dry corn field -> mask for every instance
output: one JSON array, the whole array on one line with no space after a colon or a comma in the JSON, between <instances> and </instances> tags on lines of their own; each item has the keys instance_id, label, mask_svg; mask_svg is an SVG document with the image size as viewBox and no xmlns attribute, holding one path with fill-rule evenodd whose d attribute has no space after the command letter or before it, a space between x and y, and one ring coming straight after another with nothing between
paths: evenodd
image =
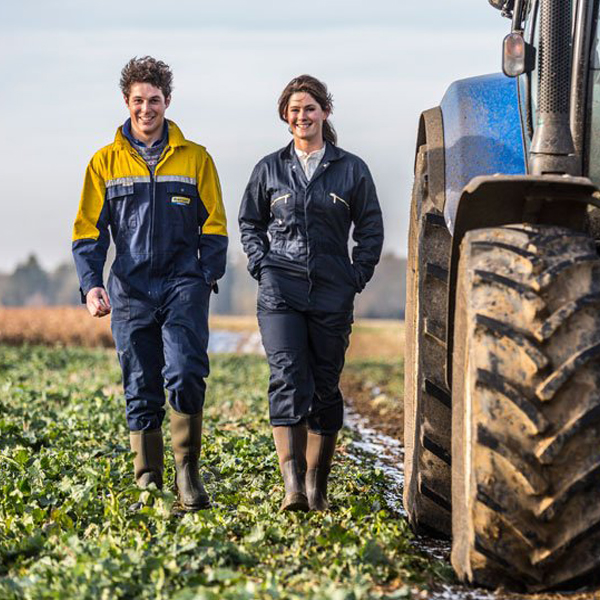
<instances>
[{"instance_id":1,"label":"dry corn field","mask_svg":"<svg viewBox=\"0 0 600 600\"><path fill-rule=\"evenodd\" d=\"M95 347L113 347L109 318L97 319L90 317L84 307L61 307L11 308L1 307L0 312L0 344L13 345L32 344ZM348 358L391 358L403 356L403 323L399 321L369 320L358 320L354 325L351 343L348 353ZM256 334L257 325L255 316L229 316L220 315L211 317L211 329L240 332L249 336Z\"/></svg>"}]
</instances>

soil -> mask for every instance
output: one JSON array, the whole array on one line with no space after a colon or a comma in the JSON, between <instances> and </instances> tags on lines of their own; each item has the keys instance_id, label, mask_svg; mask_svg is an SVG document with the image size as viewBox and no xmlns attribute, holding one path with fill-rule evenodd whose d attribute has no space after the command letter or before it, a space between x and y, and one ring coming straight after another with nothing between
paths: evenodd
<instances>
[{"instance_id":1,"label":"soil","mask_svg":"<svg viewBox=\"0 0 600 600\"><path fill-rule=\"evenodd\" d=\"M403 443L404 416L401 403L394 399L389 397L386 393L369 381L364 381L361 377L347 368L342 375L341 386L346 403L357 413L362 416L368 426Z\"/></svg>"},{"instance_id":2,"label":"soil","mask_svg":"<svg viewBox=\"0 0 600 600\"><path fill-rule=\"evenodd\" d=\"M403 321L391 320L359 319L354 323L349 347L346 356L348 360L359 359L367 359L371 360L384 359L393 359L401 361L404 354L404 325Z\"/></svg>"}]
</instances>

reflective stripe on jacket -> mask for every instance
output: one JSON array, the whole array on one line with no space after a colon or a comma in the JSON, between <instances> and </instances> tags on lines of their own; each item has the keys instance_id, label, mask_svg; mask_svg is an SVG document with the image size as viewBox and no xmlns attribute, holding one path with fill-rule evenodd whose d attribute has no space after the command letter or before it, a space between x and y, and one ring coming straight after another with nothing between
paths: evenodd
<instances>
[{"instance_id":1,"label":"reflective stripe on jacket","mask_svg":"<svg viewBox=\"0 0 600 600\"><path fill-rule=\"evenodd\" d=\"M372 276L381 253L383 242L383 229L382 216L373 181L367 166L360 158L328 143L324 157L309 182L294 151L294 142L286 147L262 159L255 167L243 197L239 214L242 243L249 260L248 268L252 276L259 279L261 267L272 266L307 273L311 286L318 285L319 280L342 283L351 281L356 291L361 291ZM350 228L354 224L353 238L356 243L352 250L352 263L348 255L348 243Z\"/></svg>"},{"instance_id":2,"label":"reflective stripe on jacket","mask_svg":"<svg viewBox=\"0 0 600 600\"><path fill-rule=\"evenodd\" d=\"M173 121L168 121L169 140L153 176L142 158L118 128L114 142L98 151L87 166L81 200L73 231L73 252L83 295L93 287L103 286L102 272L109 243L109 227L116 247L116 256L112 274L126 281L129 288L145 288L150 277L177 277L201 274L208 283L219 279L225 272L227 244L226 219L218 176L212 159L204 147L187 140Z\"/></svg>"}]
</instances>

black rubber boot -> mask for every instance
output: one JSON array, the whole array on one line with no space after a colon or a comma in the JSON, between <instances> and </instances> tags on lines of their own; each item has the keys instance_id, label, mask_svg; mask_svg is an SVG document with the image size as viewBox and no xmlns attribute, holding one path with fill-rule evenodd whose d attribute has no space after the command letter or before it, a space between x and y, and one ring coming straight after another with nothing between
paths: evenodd
<instances>
[{"instance_id":1,"label":"black rubber boot","mask_svg":"<svg viewBox=\"0 0 600 600\"><path fill-rule=\"evenodd\" d=\"M325 511L330 507L327 498L327 488L328 478L335 449L337 434L329 435L320 435L309 431L307 442L307 462L306 489L310 510L319 511Z\"/></svg>"},{"instance_id":2,"label":"black rubber boot","mask_svg":"<svg viewBox=\"0 0 600 600\"><path fill-rule=\"evenodd\" d=\"M281 511L305 511L309 509L305 486L307 429L305 425L273 427L273 435L278 456L280 468L283 478L285 490L285 496L281 506Z\"/></svg>"},{"instance_id":3,"label":"black rubber boot","mask_svg":"<svg viewBox=\"0 0 600 600\"><path fill-rule=\"evenodd\" d=\"M170 423L176 472L175 483L179 501L183 509L187 511L194 511L211 506L209 496L205 490L199 475L198 463L201 450L202 422L202 412L192 415L181 414L171 408L170 413Z\"/></svg>"},{"instance_id":4,"label":"black rubber boot","mask_svg":"<svg viewBox=\"0 0 600 600\"><path fill-rule=\"evenodd\" d=\"M134 462L134 474L137 485L141 488L146 488L153 482L158 489L162 489L163 483L163 441L161 429L150 430L130 431L130 442L131 450L135 453Z\"/></svg>"}]
</instances>

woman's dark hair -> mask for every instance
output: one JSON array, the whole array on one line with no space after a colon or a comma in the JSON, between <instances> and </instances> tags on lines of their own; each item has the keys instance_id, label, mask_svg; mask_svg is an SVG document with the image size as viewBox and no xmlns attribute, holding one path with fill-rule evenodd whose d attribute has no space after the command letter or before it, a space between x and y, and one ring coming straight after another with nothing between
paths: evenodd
<instances>
[{"instance_id":1,"label":"woman's dark hair","mask_svg":"<svg viewBox=\"0 0 600 600\"><path fill-rule=\"evenodd\" d=\"M121 71L120 86L122 92L128 99L130 92L131 86L136 83L148 83L162 90L165 100L171 95L173 76L170 67L164 62L149 56L145 56L140 58L135 57L130 60Z\"/></svg>"},{"instance_id":2,"label":"woman's dark hair","mask_svg":"<svg viewBox=\"0 0 600 600\"><path fill-rule=\"evenodd\" d=\"M325 84L314 77L305 74L292 79L286 86L280 96L278 102L278 110L280 118L287 123L286 115L291 96L295 93L303 92L311 95L320 106L322 110L330 114L333 110L333 99ZM333 126L327 119L323 124L323 136L326 141L334 145L337 145L337 135Z\"/></svg>"}]
</instances>

